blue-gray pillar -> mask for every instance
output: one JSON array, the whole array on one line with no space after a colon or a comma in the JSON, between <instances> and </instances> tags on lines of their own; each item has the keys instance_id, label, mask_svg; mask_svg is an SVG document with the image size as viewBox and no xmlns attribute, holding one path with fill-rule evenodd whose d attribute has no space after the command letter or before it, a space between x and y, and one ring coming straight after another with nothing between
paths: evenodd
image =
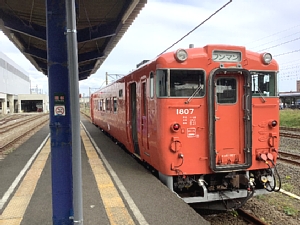
<instances>
[{"instance_id":1,"label":"blue-gray pillar","mask_svg":"<svg viewBox=\"0 0 300 225\"><path fill-rule=\"evenodd\" d=\"M65 1L59 0L46 0L47 38L48 75L49 89L50 117L51 147L51 161L52 183L52 195L53 225L66 225L73 224L73 220L69 216L73 216L72 179L72 143L70 106L69 91L68 68L67 43L65 34L66 30L66 10Z\"/></svg>"}]
</instances>

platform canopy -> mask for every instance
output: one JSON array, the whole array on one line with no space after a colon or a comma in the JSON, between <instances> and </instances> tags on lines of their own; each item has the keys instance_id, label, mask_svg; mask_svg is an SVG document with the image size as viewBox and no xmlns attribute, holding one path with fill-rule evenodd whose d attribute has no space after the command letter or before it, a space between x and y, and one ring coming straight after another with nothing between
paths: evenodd
<instances>
[{"instance_id":1,"label":"platform canopy","mask_svg":"<svg viewBox=\"0 0 300 225\"><path fill-rule=\"evenodd\" d=\"M147 0L76 0L77 35L78 45L79 80L85 79L95 73L124 34L147 2ZM0 28L4 33L37 69L47 75L47 57L46 22L46 0L0 0Z\"/></svg>"}]
</instances>

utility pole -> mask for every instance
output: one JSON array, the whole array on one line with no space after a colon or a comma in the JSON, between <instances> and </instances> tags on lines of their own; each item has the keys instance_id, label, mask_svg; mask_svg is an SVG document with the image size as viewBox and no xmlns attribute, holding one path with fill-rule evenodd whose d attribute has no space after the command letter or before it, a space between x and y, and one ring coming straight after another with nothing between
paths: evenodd
<instances>
[{"instance_id":1,"label":"utility pole","mask_svg":"<svg viewBox=\"0 0 300 225\"><path fill-rule=\"evenodd\" d=\"M118 79L119 78L123 77L125 75L121 74L108 74L108 72L106 72L106 77L105 82L107 86L108 84L108 76L109 76L113 79L115 79L113 81ZM115 77L116 78L113 77L114 75Z\"/></svg>"}]
</instances>

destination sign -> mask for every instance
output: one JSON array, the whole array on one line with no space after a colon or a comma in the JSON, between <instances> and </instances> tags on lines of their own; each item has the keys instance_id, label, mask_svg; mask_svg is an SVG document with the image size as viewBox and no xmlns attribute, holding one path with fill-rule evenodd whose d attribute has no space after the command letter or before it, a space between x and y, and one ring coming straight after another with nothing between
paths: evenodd
<instances>
[{"instance_id":1,"label":"destination sign","mask_svg":"<svg viewBox=\"0 0 300 225\"><path fill-rule=\"evenodd\" d=\"M218 62L240 62L241 60L241 52L224 51L213 51L212 57L213 61Z\"/></svg>"}]
</instances>

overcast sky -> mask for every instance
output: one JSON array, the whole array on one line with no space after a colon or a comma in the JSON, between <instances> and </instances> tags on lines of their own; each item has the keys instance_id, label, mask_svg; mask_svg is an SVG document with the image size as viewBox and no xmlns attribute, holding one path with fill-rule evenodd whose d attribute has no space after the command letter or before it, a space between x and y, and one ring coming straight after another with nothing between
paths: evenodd
<instances>
[{"instance_id":1,"label":"overcast sky","mask_svg":"<svg viewBox=\"0 0 300 225\"><path fill-rule=\"evenodd\" d=\"M191 43L196 47L202 47L208 44L221 44L242 45L251 50L261 52L270 52L280 65L279 84L279 91L296 91L296 80L300 80L300 0L290 0L286 1L280 0L265 1L261 0L234 0L229 5L180 42L170 49L171 51L180 48L187 48ZM169 47L203 21L229 0L184 0L149 0L133 23L96 73L92 75L87 79L80 82L80 92L87 97L89 90L92 92L104 85L105 73L112 74L126 74L135 68L137 63L145 59L152 59ZM36 70L11 42L0 31L0 50L20 65L30 75L32 86L43 90L48 93L47 77ZM108 79L113 80L113 76Z\"/></svg>"}]
</instances>

